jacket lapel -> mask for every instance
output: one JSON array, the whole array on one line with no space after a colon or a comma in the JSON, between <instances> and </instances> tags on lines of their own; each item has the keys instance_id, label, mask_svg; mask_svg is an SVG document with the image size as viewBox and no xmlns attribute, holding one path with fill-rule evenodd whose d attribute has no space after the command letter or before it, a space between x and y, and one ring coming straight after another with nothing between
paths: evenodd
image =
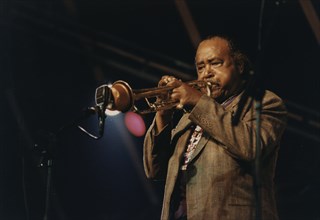
<instances>
[{"instance_id":1,"label":"jacket lapel","mask_svg":"<svg viewBox=\"0 0 320 220\"><path fill-rule=\"evenodd\" d=\"M175 137L176 136L182 132L183 132L187 129L192 125L192 122L189 118L188 120L189 114L190 113L185 113L187 114L184 114L177 125L172 131L171 135L172 139L172 141Z\"/></svg>"},{"instance_id":2,"label":"jacket lapel","mask_svg":"<svg viewBox=\"0 0 320 220\"><path fill-rule=\"evenodd\" d=\"M187 129L192 125L192 121L188 118L190 114L189 113L185 113L187 114L184 114L179 122L176 127L176 128L172 130L172 140L178 135L183 132ZM197 157L197 156L202 150L206 145L210 138L205 132L204 132L195 150L190 159L190 161L191 163L193 159ZM233 113L237 110L237 105L239 102L242 95L242 93L236 97L227 107L226 105L226 111L229 111ZM186 141L185 145L188 144L189 140L190 139L186 139ZM187 146L183 146L184 149ZM248 103L246 103L245 108L247 104Z\"/></svg>"},{"instance_id":3,"label":"jacket lapel","mask_svg":"<svg viewBox=\"0 0 320 220\"><path fill-rule=\"evenodd\" d=\"M201 138L197 145L195 150L192 155L190 159L190 161L191 163L193 159L196 158L196 157L206 145L206 144L210 138L211 137L209 137L203 133Z\"/></svg>"},{"instance_id":4,"label":"jacket lapel","mask_svg":"<svg viewBox=\"0 0 320 220\"><path fill-rule=\"evenodd\" d=\"M194 158L198 157L197 156L202 150L206 145L210 138L209 135L208 135L204 132L195 150L190 159L190 162L192 162ZM227 106L225 107L226 111L235 112L237 108L237 104L238 104L240 100L241 94L240 94Z\"/></svg>"}]
</instances>

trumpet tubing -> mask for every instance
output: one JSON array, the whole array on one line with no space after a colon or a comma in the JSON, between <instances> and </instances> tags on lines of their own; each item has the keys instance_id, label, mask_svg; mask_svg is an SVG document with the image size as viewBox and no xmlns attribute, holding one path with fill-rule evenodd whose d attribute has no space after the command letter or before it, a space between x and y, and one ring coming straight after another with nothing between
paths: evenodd
<instances>
[{"instance_id":1,"label":"trumpet tubing","mask_svg":"<svg viewBox=\"0 0 320 220\"><path fill-rule=\"evenodd\" d=\"M113 83L111 87L101 86L97 88L96 93L96 101L98 105L97 100L109 100L110 103L107 103L107 108L111 110L117 110L122 112L126 112L132 109L137 112L143 114L151 113L156 111L169 109L174 108L178 104L176 101L170 100L160 102L156 102L150 103L148 98L156 97L168 94L176 87L172 86L166 86L158 87L143 89L139 89L133 90L127 82L120 80ZM196 80L192 81L186 82L188 85L197 89L206 88L209 94L209 87L213 84L209 81L203 81ZM139 100L144 98L149 106L149 109L140 110L135 107L135 101ZM107 98L100 98L107 93L110 96ZM105 91L102 92L101 90L108 90L107 92Z\"/></svg>"}]
</instances>

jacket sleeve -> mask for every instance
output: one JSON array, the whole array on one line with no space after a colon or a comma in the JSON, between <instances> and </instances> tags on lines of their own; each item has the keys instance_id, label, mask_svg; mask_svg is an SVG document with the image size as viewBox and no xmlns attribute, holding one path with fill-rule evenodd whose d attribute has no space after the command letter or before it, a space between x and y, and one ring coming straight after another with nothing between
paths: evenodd
<instances>
[{"instance_id":1,"label":"jacket sleeve","mask_svg":"<svg viewBox=\"0 0 320 220\"><path fill-rule=\"evenodd\" d=\"M170 157L172 153L172 150L170 146L171 134L172 127L168 124L163 130L156 134L155 121L154 119L153 122L149 128L145 136L144 143L143 152L143 156L144 168L147 178L160 180L165 179L167 171L168 163Z\"/></svg>"},{"instance_id":2,"label":"jacket sleeve","mask_svg":"<svg viewBox=\"0 0 320 220\"><path fill-rule=\"evenodd\" d=\"M251 161L255 159L256 133L256 122L257 120L254 107L254 102L248 105L245 112L243 112L240 121L236 126L232 124L233 111L227 111L210 97L203 95L190 114L189 119L203 128L213 140L217 142L232 156L240 160ZM262 101L262 108L260 120L261 122L260 138L262 157L266 156L270 152L278 145L286 126L286 117L287 113L283 101L277 96L271 92L267 91Z\"/></svg>"}]
</instances>

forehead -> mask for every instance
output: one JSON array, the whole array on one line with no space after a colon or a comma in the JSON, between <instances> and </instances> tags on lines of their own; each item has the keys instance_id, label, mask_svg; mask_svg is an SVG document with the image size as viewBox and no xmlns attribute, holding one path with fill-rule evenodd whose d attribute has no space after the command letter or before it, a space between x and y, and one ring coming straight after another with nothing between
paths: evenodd
<instances>
[{"instance_id":1,"label":"forehead","mask_svg":"<svg viewBox=\"0 0 320 220\"><path fill-rule=\"evenodd\" d=\"M205 40L201 42L197 50L196 57L196 61L200 61L205 59L209 59L217 57L222 58L230 55L229 52L229 46L227 41L223 39L219 38L212 38L214 39Z\"/></svg>"}]
</instances>

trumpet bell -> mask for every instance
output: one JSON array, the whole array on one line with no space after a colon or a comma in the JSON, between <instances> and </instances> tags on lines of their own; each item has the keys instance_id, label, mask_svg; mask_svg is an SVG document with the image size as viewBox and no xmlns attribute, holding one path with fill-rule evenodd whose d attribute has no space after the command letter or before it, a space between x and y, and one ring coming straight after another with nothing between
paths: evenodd
<instances>
[{"instance_id":1,"label":"trumpet bell","mask_svg":"<svg viewBox=\"0 0 320 220\"><path fill-rule=\"evenodd\" d=\"M96 105L102 107L102 109L117 110L122 112L126 112L128 111L133 107L134 103L133 92L131 88L127 82L120 80L113 83L112 86L104 85L99 86L96 90L95 97Z\"/></svg>"},{"instance_id":2,"label":"trumpet bell","mask_svg":"<svg viewBox=\"0 0 320 220\"><path fill-rule=\"evenodd\" d=\"M113 105L111 110L118 110L122 112L126 112L133 108L134 102L134 94L132 89L129 85L129 84L124 81L120 80L115 82L114 82L111 88L111 90L113 97Z\"/></svg>"}]
</instances>

